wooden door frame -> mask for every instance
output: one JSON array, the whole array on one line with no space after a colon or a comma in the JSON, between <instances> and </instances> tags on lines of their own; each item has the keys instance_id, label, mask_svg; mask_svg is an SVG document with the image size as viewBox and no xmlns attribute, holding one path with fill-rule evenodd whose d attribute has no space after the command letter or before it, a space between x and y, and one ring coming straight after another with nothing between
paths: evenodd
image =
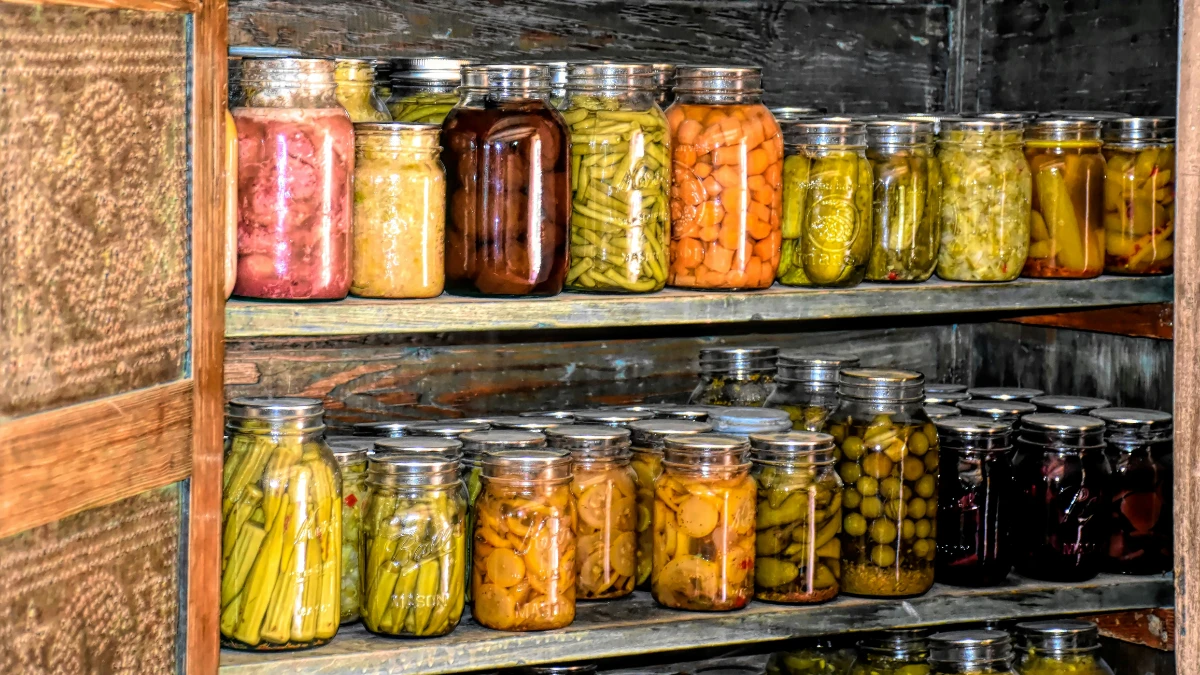
<instances>
[{"instance_id":1,"label":"wooden door frame","mask_svg":"<svg viewBox=\"0 0 1200 675\"><path fill-rule=\"evenodd\" d=\"M1192 616L1200 617L1200 589L1193 588L1189 597L1188 582L1200 583L1200 569L1196 566L1200 552L1200 448L1200 0L1184 0L1180 4L1180 38L1177 133L1177 218L1175 264L1174 394L1175 434L1174 465L1175 515L1176 654L1177 672L1183 675L1200 675L1200 631L1187 629Z\"/></svg>"}]
</instances>

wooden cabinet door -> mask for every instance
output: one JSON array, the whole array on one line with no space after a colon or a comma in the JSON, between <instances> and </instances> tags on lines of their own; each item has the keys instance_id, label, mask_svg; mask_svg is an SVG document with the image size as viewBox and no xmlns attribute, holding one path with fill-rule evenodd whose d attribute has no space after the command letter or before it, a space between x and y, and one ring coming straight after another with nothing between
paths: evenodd
<instances>
[{"instance_id":1,"label":"wooden cabinet door","mask_svg":"<svg viewBox=\"0 0 1200 675\"><path fill-rule=\"evenodd\" d=\"M221 460L222 256L221 148L224 136L226 11L225 0L82 0L41 4L0 0L0 673L215 673L217 666Z\"/></svg>"}]
</instances>

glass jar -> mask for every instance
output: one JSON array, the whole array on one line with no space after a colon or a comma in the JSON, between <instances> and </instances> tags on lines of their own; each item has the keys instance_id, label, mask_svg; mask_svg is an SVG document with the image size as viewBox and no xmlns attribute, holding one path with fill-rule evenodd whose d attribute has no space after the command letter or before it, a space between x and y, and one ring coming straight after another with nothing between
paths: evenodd
<instances>
[{"instance_id":1,"label":"glass jar","mask_svg":"<svg viewBox=\"0 0 1200 675\"><path fill-rule=\"evenodd\" d=\"M837 596L841 569L839 532L842 521L842 483L834 467L834 440L832 435L805 431L751 435L752 474L757 482L755 584L755 597L761 600L799 604L824 602Z\"/></svg>"},{"instance_id":2,"label":"glass jar","mask_svg":"<svg viewBox=\"0 0 1200 675\"><path fill-rule=\"evenodd\" d=\"M445 174L438 158L440 127L435 125L385 122L355 125L354 216L353 220L354 248L351 292L357 296L377 298L427 298L441 295L444 285L445 202Z\"/></svg>"},{"instance_id":3,"label":"glass jar","mask_svg":"<svg viewBox=\"0 0 1200 675\"><path fill-rule=\"evenodd\" d=\"M659 291L665 286L669 261L670 136L665 117L654 101L656 89L651 65L600 63L584 63L571 65L567 100L560 108L570 132L572 200L570 264L566 284L569 289L593 292L636 293Z\"/></svg>"},{"instance_id":4,"label":"glass jar","mask_svg":"<svg viewBox=\"0 0 1200 675\"><path fill-rule=\"evenodd\" d=\"M674 85L675 75L677 68L675 64L659 63L650 64L654 70L656 89L656 102L659 107L664 110L675 100L674 90Z\"/></svg>"},{"instance_id":5,"label":"glass jar","mask_svg":"<svg viewBox=\"0 0 1200 675\"><path fill-rule=\"evenodd\" d=\"M930 404L926 404L922 407L928 418L936 423L937 420L954 417L961 416L963 411L958 408L946 405Z\"/></svg>"},{"instance_id":6,"label":"glass jar","mask_svg":"<svg viewBox=\"0 0 1200 675\"><path fill-rule=\"evenodd\" d=\"M238 130L238 268L234 295L257 298L304 300L345 298L350 288L351 224L353 205L354 139L351 119L335 97L334 62L323 59L249 59L242 64L241 84L244 95L243 105L232 110Z\"/></svg>"},{"instance_id":7,"label":"glass jar","mask_svg":"<svg viewBox=\"0 0 1200 675\"><path fill-rule=\"evenodd\" d=\"M635 474L637 517L637 571L635 583L638 588L649 589L653 558L653 543L654 539L651 522L654 505L654 487L656 481L663 471L663 450L667 436L681 436L706 433L712 430L711 425L701 422L667 419L631 422L629 426L631 437L631 465Z\"/></svg>"},{"instance_id":8,"label":"glass jar","mask_svg":"<svg viewBox=\"0 0 1200 675\"><path fill-rule=\"evenodd\" d=\"M490 424L483 422L459 420L443 420L437 421L418 422L408 427L407 431L409 435L418 436L433 436L445 438L457 439L467 433L489 430Z\"/></svg>"},{"instance_id":9,"label":"glass jar","mask_svg":"<svg viewBox=\"0 0 1200 675\"><path fill-rule=\"evenodd\" d=\"M967 630L933 634L929 639L929 659L931 667L930 675L1017 675L1013 669L1013 656L1010 636L1006 632L998 630Z\"/></svg>"},{"instance_id":10,"label":"glass jar","mask_svg":"<svg viewBox=\"0 0 1200 675\"><path fill-rule=\"evenodd\" d=\"M391 60L391 95L386 104L394 121L399 122L441 124L459 99L458 89L461 81L461 68L474 63L469 60L434 57L419 57L415 58L397 58Z\"/></svg>"},{"instance_id":11,"label":"glass jar","mask_svg":"<svg viewBox=\"0 0 1200 675\"><path fill-rule=\"evenodd\" d=\"M778 409L747 407L723 407L710 412L709 421L715 433L747 439L751 434L783 432L792 429L792 422L787 412Z\"/></svg>"},{"instance_id":12,"label":"glass jar","mask_svg":"<svg viewBox=\"0 0 1200 675\"><path fill-rule=\"evenodd\" d=\"M954 393L966 392L968 388L967 385L955 383L930 383L925 386L927 396L931 394Z\"/></svg>"},{"instance_id":13,"label":"glass jar","mask_svg":"<svg viewBox=\"0 0 1200 675\"><path fill-rule=\"evenodd\" d=\"M1060 619L1056 620L1018 623L1017 628L1024 640L1024 650L1017 665L1017 672L1023 675L1114 675L1112 670L1100 655L1100 637L1097 625L1085 621Z\"/></svg>"},{"instance_id":14,"label":"glass jar","mask_svg":"<svg viewBox=\"0 0 1200 675\"><path fill-rule=\"evenodd\" d=\"M942 187L941 169L934 152L934 126L932 122L888 120L867 123L868 155L874 175L873 221L874 238L865 279L873 281L925 281L931 277L936 265L939 242Z\"/></svg>"},{"instance_id":15,"label":"glass jar","mask_svg":"<svg viewBox=\"0 0 1200 675\"><path fill-rule=\"evenodd\" d=\"M944 505L938 513L938 556L935 576L938 582L958 586L984 587L1004 584L1012 565L1009 552L1010 512L1009 503L1013 485L1010 463L1011 425L1007 423L964 417L939 420L935 423L946 470L940 481L940 499ZM914 501L909 510L909 520L915 523L925 505Z\"/></svg>"},{"instance_id":16,"label":"glass jar","mask_svg":"<svg viewBox=\"0 0 1200 675\"><path fill-rule=\"evenodd\" d=\"M1104 422L1088 416L1037 413L1022 417L1018 431L1012 465L1014 482L1013 521L1022 525L1013 529L1014 566L1019 573L1030 578L1051 581L1082 581L1095 577L1104 564L1109 535L1107 497L1111 469L1103 451Z\"/></svg>"},{"instance_id":17,"label":"glass jar","mask_svg":"<svg viewBox=\"0 0 1200 675\"><path fill-rule=\"evenodd\" d=\"M224 296L227 300L232 295L236 282L237 266L238 206L238 190L237 169L239 156L237 127L231 111L225 110L225 138L223 167L225 172L224 185L225 226L224 235L225 239L224 254Z\"/></svg>"},{"instance_id":18,"label":"glass jar","mask_svg":"<svg viewBox=\"0 0 1200 675\"><path fill-rule=\"evenodd\" d=\"M359 619L364 583L363 579L364 563L361 551L362 517L367 495L366 481L367 471L367 456L374 444L371 439L349 439L329 443L333 456L339 467L341 476L342 512L341 533L342 537L340 623L344 624Z\"/></svg>"},{"instance_id":19,"label":"glass jar","mask_svg":"<svg viewBox=\"0 0 1200 675\"><path fill-rule=\"evenodd\" d=\"M567 93L569 70L570 64L565 61L551 61L547 62L535 62L548 68L550 79L550 103L556 109L563 110L567 102Z\"/></svg>"},{"instance_id":20,"label":"glass jar","mask_svg":"<svg viewBox=\"0 0 1200 675\"><path fill-rule=\"evenodd\" d=\"M574 416L575 423L590 425L601 425L621 428L626 427L632 422L649 420L655 417L654 413L641 411L605 409L601 410L585 410L575 411Z\"/></svg>"},{"instance_id":21,"label":"glass jar","mask_svg":"<svg viewBox=\"0 0 1200 675\"><path fill-rule=\"evenodd\" d=\"M373 69L374 77L374 89L377 100L384 104L385 110L387 102L391 96L391 80L392 64L389 58L382 57L368 59ZM390 111L387 119L391 119Z\"/></svg>"},{"instance_id":22,"label":"glass jar","mask_svg":"<svg viewBox=\"0 0 1200 675\"><path fill-rule=\"evenodd\" d=\"M1105 238L1102 223L1105 178L1105 161L1101 151L1100 122L1081 119L1040 119L1027 127L1025 149L1033 180L1030 248L1022 274L1027 277L1044 278L1091 278L1101 275L1104 265Z\"/></svg>"},{"instance_id":23,"label":"glass jar","mask_svg":"<svg viewBox=\"0 0 1200 675\"><path fill-rule=\"evenodd\" d=\"M866 271L874 234L872 203L872 170L866 155L867 140L865 124L856 122L822 119L789 123L786 127L786 154L783 173L782 250L778 272L780 284L794 286L845 287L860 284Z\"/></svg>"},{"instance_id":24,"label":"glass jar","mask_svg":"<svg viewBox=\"0 0 1200 675\"><path fill-rule=\"evenodd\" d=\"M429 454L455 456L463 454L463 443L456 439L429 436L423 437L412 436L399 438L381 438L373 439L373 445L368 454L368 460L378 455L392 454L411 455L418 455ZM465 470L465 466L459 467Z\"/></svg>"},{"instance_id":25,"label":"glass jar","mask_svg":"<svg viewBox=\"0 0 1200 675\"><path fill-rule=\"evenodd\" d=\"M1107 161L1104 192L1105 272L1116 274L1146 275L1165 274L1173 270L1175 218L1175 119L1168 117L1131 117L1105 121L1103 154Z\"/></svg>"},{"instance_id":26,"label":"glass jar","mask_svg":"<svg viewBox=\"0 0 1200 675\"><path fill-rule=\"evenodd\" d=\"M961 402L971 400L971 395L966 392L942 392L938 393L932 392L927 392L924 402L928 404L954 406Z\"/></svg>"},{"instance_id":27,"label":"glass jar","mask_svg":"<svg viewBox=\"0 0 1200 675\"><path fill-rule=\"evenodd\" d=\"M364 627L374 633L391 636L429 637L447 634L457 626L463 610L467 546L467 511L465 495L459 476L459 455L439 454L376 454L371 457L368 478L369 493L362 544L366 563L365 603L362 615Z\"/></svg>"},{"instance_id":28,"label":"glass jar","mask_svg":"<svg viewBox=\"0 0 1200 675\"><path fill-rule=\"evenodd\" d=\"M943 119L939 138L937 158L942 168L943 188L941 219L941 240L938 257L937 274L943 279L961 281L1012 281L1021 273L1029 250L1032 180L1028 162L1022 151L1023 123L1018 120L983 119Z\"/></svg>"},{"instance_id":29,"label":"glass jar","mask_svg":"<svg viewBox=\"0 0 1200 675\"><path fill-rule=\"evenodd\" d=\"M222 559L220 633L222 646L244 650L285 650L307 648L327 643L336 635L341 619L340 603L342 547L341 476L329 446L323 441L323 406L319 400L303 398L235 398L227 405L222 502Z\"/></svg>"},{"instance_id":30,"label":"glass jar","mask_svg":"<svg viewBox=\"0 0 1200 675\"><path fill-rule=\"evenodd\" d=\"M1033 388L1011 387L974 387L967 390L970 398L977 399L986 399L1004 401L1017 401L1030 402L1034 398L1045 394L1043 390Z\"/></svg>"},{"instance_id":31,"label":"glass jar","mask_svg":"<svg viewBox=\"0 0 1200 675\"><path fill-rule=\"evenodd\" d=\"M716 434L697 434L684 436L667 436L664 445L663 472L655 482L653 566L651 580L652 595L657 602L669 608L702 611L724 611L742 608L751 600L754 589L756 483L750 475L749 444L744 440Z\"/></svg>"},{"instance_id":32,"label":"glass jar","mask_svg":"<svg viewBox=\"0 0 1200 675\"><path fill-rule=\"evenodd\" d=\"M709 406L761 407L775 390L774 380L777 369L778 347L712 347L700 349L699 357L700 382L689 397L689 404Z\"/></svg>"},{"instance_id":33,"label":"glass jar","mask_svg":"<svg viewBox=\"0 0 1200 675\"><path fill-rule=\"evenodd\" d=\"M777 652L771 656L766 667L766 675L846 675L854 661L854 651L852 647L846 646L845 639L819 638L808 641L798 648L790 648L786 651Z\"/></svg>"},{"instance_id":34,"label":"glass jar","mask_svg":"<svg viewBox=\"0 0 1200 675\"><path fill-rule=\"evenodd\" d=\"M815 118L823 117L821 111L816 108L799 106L771 107L770 111L786 137L786 129L791 125L797 122L802 122L811 121Z\"/></svg>"},{"instance_id":35,"label":"glass jar","mask_svg":"<svg viewBox=\"0 0 1200 675\"><path fill-rule=\"evenodd\" d=\"M654 413L656 419L670 419L704 423L707 422L711 410L709 406L698 405L652 404L644 407Z\"/></svg>"},{"instance_id":36,"label":"glass jar","mask_svg":"<svg viewBox=\"0 0 1200 675\"><path fill-rule=\"evenodd\" d=\"M458 293L489 296L554 295L562 290L567 270L568 225L570 216L570 181L567 130L560 114L550 106L548 72L543 65L486 65L463 67L462 98L446 118L442 132L450 209L446 243L447 288Z\"/></svg>"},{"instance_id":37,"label":"glass jar","mask_svg":"<svg viewBox=\"0 0 1200 675\"><path fill-rule=\"evenodd\" d=\"M673 180L670 209L672 226L670 285L687 288L754 289L769 287L774 281L781 251L781 231L783 142L778 125L766 107L761 104L761 69L757 67L711 67L679 66L675 78L676 100L666 113L671 129Z\"/></svg>"},{"instance_id":38,"label":"glass jar","mask_svg":"<svg viewBox=\"0 0 1200 675\"><path fill-rule=\"evenodd\" d=\"M961 401L955 404L959 410L969 416L987 418L994 421L1007 423L1015 427L1020 418L1026 415L1038 412L1037 406L1029 402L1014 400L972 399L971 400Z\"/></svg>"},{"instance_id":39,"label":"glass jar","mask_svg":"<svg viewBox=\"0 0 1200 675\"><path fill-rule=\"evenodd\" d=\"M914 371L869 369L844 369L840 375L838 393L842 403L830 419L830 433L839 441L842 457L838 472L843 481L842 592L871 597L915 596L926 592L933 583L936 548L939 452L937 432L922 410L924 376Z\"/></svg>"},{"instance_id":40,"label":"glass jar","mask_svg":"<svg viewBox=\"0 0 1200 675\"><path fill-rule=\"evenodd\" d=\"M857 654L852 665L848 671L848 675L929 675L927 636L929 631L921 629L897 629L883 631L872 634L859 641Z\"/></svg>"},{"instance_id":41,"label":"glass jar","mask_svg":"<svg viewBox=\"0 0 1200 675\"><path fill-rule=\"evenodd\" d=\"M859 358L853 355L812 353L783 352L778 355L775 389L763 405L769 408L778 408L787 412L792 422L792 429L819 432L826 431L828 418L838 406L837 391L838 372L844 368L856 368L859 364Z\"/></svg>"},{"instance_id":42,"label":"glass jar","mask_svg":"<svg viewBox=\"0 0 1200 675\"><path fill-rule=\"evenodd\" d=\"M382 438L399 438L407 435L407 431L411 426L420 422L419 420L389 420L383 421L355 423L352 428L355 436Z\"/></svg>"},{"instance_id":43,"label":"glass jar","mask_svg":"<svg viewBox=\"0 0 1200 675\"><path fill-rule=\"evenodd\" d=\"M570 425L574 423L573 417L568 419L546 416L539 417L533 416L502 416L493 419L491 429L498 430L520 430L541 433L551 428L566 425Z\"/></svg>"},{"instance_id":44,"label":"glass jar","mask_svg":"<svg viewBox=\"0 0 1200 675\"><path fill-rule=\"evenodd\" d=\"M570 452L573 462L572 496L576 504L576 598L585 600L623 597L633 592L635 586L637 541L636 476L630 465L630 433L628 429L582 424L546 430L548 448Z\"/></svg>"},{"instance_id":45,"label":"glass jar","mask_svg":"<svg viewBox=\"0 0 1200 675\"><path fill-rule=\"evenodd\" d=\"M1036 406L1039 412L1048 413L1075 414L1088 414L1095 410L1109 407L1111 404L1109 400L1099 398L1076 396L1043 396L1033 397L1030 402Z\"/></svg>"},{"instance_id":46,"label":"glass jar","mask_svg":"<svg viewBox=\"0 0 1200 675\"><path fill-rule=\"evenodd\" d=\"M1106 423L1106 453L1113 470L1108 494L1110 501L1110 535L1106 571L1133 574L1153 574L1170 571L1173 566L1173 511L1172 478L1173 424L1171 414L1154 410L1126 408L1103 408L1090 414Z\"/></svg>"},{"instance_id":47,"label":"glass jar","mask_svg":"<svg viewBox=\"0 0 1200 675\"><path fill-rule=\"evenodd\" d=\"M391 118L386 106L376 95L374 84L374 68L370 60L362 59L337 58L335 62L336 97L338 102L346 109L353 123L376 122L389 122Z\"/></svg>"},{"instance_id":48,"label":"glass jar","mask_svg":"<svg viewBox=\"0 0 1200 675\"><path fill-rule=\"evenodd\" d=\"M570 455L562 451L540 450L494 451L482 458L482 489L474 508L475 517L472 576L473 618L482 625L496 630L517 631L545 630L566 627L575 617L576 567L575 503L570 492L572 473Z\"/></svg>"}]
</instances>

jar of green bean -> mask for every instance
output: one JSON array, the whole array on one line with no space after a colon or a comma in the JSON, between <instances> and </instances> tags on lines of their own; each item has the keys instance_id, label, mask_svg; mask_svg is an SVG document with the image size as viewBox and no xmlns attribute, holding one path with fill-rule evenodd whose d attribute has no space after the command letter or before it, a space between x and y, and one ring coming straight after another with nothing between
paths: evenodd
<instances>
[{"instance_id":1,"label":"jar of green bean","mask_svg":"<svg viewBox=\"0 0 1200 675\"><path fill-rule=\"evenodd\" d=\"M461 79L460 67L474 63L469 60L434 57L419 58L400 58L392 60L391 83L391 98L386 103L394 121L403 122L441 124L451 109L459 101L458 89Z\"/></svg>"}]
</instances>

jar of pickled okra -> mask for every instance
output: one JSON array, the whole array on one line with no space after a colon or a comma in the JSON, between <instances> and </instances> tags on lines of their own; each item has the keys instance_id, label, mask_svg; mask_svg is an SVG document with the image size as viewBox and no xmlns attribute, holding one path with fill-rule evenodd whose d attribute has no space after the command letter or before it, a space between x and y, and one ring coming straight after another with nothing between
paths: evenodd
<instances>
[{"instance_id":1,"label":"jar of pickled okra","mask_svg":"<svg viewBox=\"0 0 1200 675\"><path fill-rule=\"evenodd\" d=\"M548 448L570 452L573 462L572 496L576 504L576 598L585 600L623 597L633 592L635 586L637 542L636 475L630 465L630 433L629 429L583 424L546 430Z\"/></svg>"},{"instance_id":2,"label":"jar of pickled okra","mask_svg":"<svg viewBox=\"0 0 1200 675\"><path fill-rule=\"evenodd\" d=\"M363 571L364 563L361 550L362 524L367 493L366 480L367 475L368 453L375 445L372 439L351 438L329 443L341 474L342 503L341 610L341 624L351 622L360 618L360 608L363 595Z\"/></svg>"},{"instance_id":3,"label":"jar of pickled okra","mask_svg":"<svg viewBox=\"0 0 1200 675\"><path fill-rule=\"evenodd\" d=\"M934 151L934 123L907 119L874 121L866 124L868 144L867 154L873 173L873 241L865 279L872 281L920 282L931 278L936 264L939 244L942 185L941 169Z\"/></svg>"},{"instance_id":4,"label":"jar of pickled okra","mask_svg":"<svg viewBox=\"0 0 1200 675\"><path fill-rule=\"evenodd\" d=\"M1101 151L1100 122L1086 119L1038 119L1027 127L1025 135L1025 152L1033 178L1031 226L1031 243L1022 276L1041 278L1092 278L1103 273L1105 242L1102 220L1104 209L1105 161Z\"/></svg>"},{"instance_id":5,"label":"jar of pickled okra","mask_svg":"<svg viewBox=\"0 0 1200 675\"><path fill-rule=\"evenodd\" d=\"M796 648L789 647L787 651L777 652L771 656L766 667L766 675L845 675L853 664L855 655L852 644L843 637L839 638L824 637L806 641Z\"/></svg>"},{"instance_id":6,"label":"jar of pickled okra","mask_svg":"<svg viewBox=\"0 0 1200 675\"><path fill-rule=\"evenodd\" d=\"M1013 387L974 387L967 390L970 398L975 399L984 399L1004 401L1015 401L1030 402L1034 398L1046 394L1043 390L1033 388Z\"/></svg>"},{"instance_id":7,"label":"jar of pickled okra","mask_svg":"<svg viewBox=\"0 0 1200 675\"><path fill-rule=\"evenodd\" d=\"M497 630L528 631L562 628L570 624L575 616L577 550L574 526L577 516L571 492L572 462L570 454L556 450L505 450L485 455L482 460L482 489L474 507L475 524L471 575L474 619L483 626Z\"/></svg>"},{"instance_id":8,"label":"jar of pickled okra","mask_svg":"<svg viewBox=\"0 0 1200 675\"><path fill-rule=\"evenodd\" d=\"M408 435L408 430L411 426L420 422L420 420L387 420L382 421L355 423L352 428L355 436L382 438L398 438Z\"/></svg>"},{"instance_id":9,"label":"jar of pickled okra","mask_svg":"<svg viewBox=\"0 0 1200 675\"><path fill-rule=\"evenodd\" d=\"M602 425L612 427L623 428L634 422L654 419L655 414L651 412L622 409L601 409L599 410L583 410L575 411L575 423L586 425Z\"/></svg>"},{"instance_id":10,"label":"jar of pickled okra","mask_svg":"<svg viewBox=\"0 0 1200 675\"><path fill-rule=\"evenodd\" d=\"M947 118L942 121L937 156L942 172L943 186L937 274L941 279L961 281L1011 281L1020 275L1029 251L1032 181L1029 165L1022 151L1024 122L1018 120L975 118Z\"/></svg>"},{"instance_id":11,"label":"jar of pickled okra","mask_svg":"<svg viewBox=\"0 0 1200 675\"><path fill-rule=\"evenodd\" d=\"M474 63L469 60L438 57L420 57L416 58L397 58L391 60L391 96L386 103L394 121L401 122L441 124L459 99L458 89L461 81L461 68Z\"/></svg>"},{"instance_id":12,"label":"jar of pickled okra","mask_svg":"<svg viewBox=\"0 0 1200 675\"><path fill-rule=\"evenodd\" d=\"M1137 275L1167 274L1173 270L1175 219L1175 119L1168 117L1123 117L1104 121L1104 155L1107 164L1104 193L1105 273Z\"/></svg>"},{"instance_id":13,"label":"jar of pickled okra","mask_svg":"<svg viewBox=\"0 0 1200 675\"><path fill-rule=\"evenodd\" d=\"M656 89L653 67L647 64L579 63L570 65L566 101L560 108L570 133L571 157L571 243L566 288L585 292L642 293L661 290L666 284L669 266L671 165L670 134L665 116L655 103Z\"/></svg>"},{"instance_id":14,"label":"jar of pickled okra","mask_svg":"<svg viewBox=\"0 0 1200 675\"><path fill-rule=\"evenodd\" d=\"M961 402L971 400L971 396L966 392L942 392L938 393L932 392L927 392L924 401L927 404L954 406Z\"/></svg>"},{"instance_id":15,"label":"jar of pickled okra","mask_svg":"<svg viewBox=\"0 0 1200 675\"><path fill-rule=\"evenodd\" d=\"M933 583L936 554L939 450L936 430L922 409L924 376L914 371L873 369L843 369L840 374L838 393L842 403L830 419L830 433L840 439L842 459L837 468L843 481L842 592L871 597L915 596L926 592Z\"/></svg>"},{"instance_id":16,"label":"jar of pickled okra","mask_svg":"<svg viewBox=\"0 0 1200 675\"><path fill-rule=\"evenodd\" d=\"M673 176L670 207L672 233L668 284L677 287L711 289L757 289L772 286L780 259L783 161L783 142L778 124L761 101L761 69L757 67L715 67L679 66L675 74L675 101L666 113L670 127Z\"/></svg>"},{"instance_id":17,"label":"jar of pickled okra","mask_svg":"<svg viewBox=\"0 0 1200 675\"><path fill-rule=\"evenodd\" d=\"M464 66L461 98L443 122L443 161L446 167L449 210L445 250L447 289L455 293L485 296L549 296L561 292L566 277L571 206L570 155L566 124L549 102L549 75L546 67L528 64Z\"/></svg>"},{"instance_id":18,"label":"jar of pickled okra","mask_svg":"<svg viewBox=\"0 0 1200 675\"><path fill-rule=\"evenodd\" d=\"M1108 492L1110 537L1105 571L1132 574L1153 574L1171 571L1173 564L1173 504L1172 483L1173 421L1170 413L1154 410L1127 408L1105 408L1093 411L1090 415L1105 422L1106 453L1112 468L1112 476Z\"/></svg>"},{"instance_id":19,"label":"jar of pickled okra","mask_svg":"<svg viewBox=\"0 0 1200 675\"><path fill-rule=\"evenodd\" d=\"M764 433L779 433L792 429L792 422L787 412L780 409L748 407L723 407L711 411L709 421L715 433L747 439L751 434Z\"/></svg>"},{"instance_id":20,"label":"jar of pickled okra","mask_svg":"<svg viewBox=\"0 0 1200 675\"><path fill-rule=\"evenodd\" d=\"M325 644L336 635L341 621L342 506L341 477L335 458L323 438L323 406L319 400L303 398L235 398L227 404L222 521L223 538L220 629L222 645L236 649L262 651L300 649Z\"/></svg>"},{"instance_id":21,"label":"jar of pickled okra","mask_svg":"<svg viewBox=\"0 0 1200 675\"><path fill-rule=\"evenodd\" d=\"M1016 627L1024 642L1023 649L1017 664L1016 672L1023 675L1114 675L1112 670L1099 653L1101 648L1099 630L1095 624L1086 621L1059 619L1055 620L1018 623Z\"/></svg>"},{"instance_id":22,"label":"jar of pickled okra","mask_svg":"<svg viewBox=\"0 0 1200 675\"><path fill-rule=\"evenodd\" d=\"M754 592L756 483L750 474L748 441L718 434L696 434L684 436L668 436L664 443L663 472L655 482L653 565L650 591L657 602L669 608L699 611L724 611L742 608L749 602Z\"/></svg>"},{"instance_id":23,"label":"jar of pickled okra","mask_svg":"<svg viewBox=\"0 0 1200 675\"><path fill-rule=\"evenodd\" d=\"M352 122L357 123L391 121L391 117L384 102L380 101L375 93L374 70L372 63L365 59L337 58L335 68L336 98L349 114Z\"/></svg>"},{"instance_id":24,"label":"jar of pickled okra","mask_svg":"<svg viewBox=\"0 0 1200 675\"><path fill-rule=\"evenodd\" d=\"M841 568L839 531L842 523L842 483L835 468L834 438L828 434L802 431L752 435L750 439L753 476L757 483L756 528L755 593L757 599L786 603L818 603L833 599L838 593Z\"/></svg>"},{"instance_id":25,"label":"jar of pickled okra","mask_svg":"<svg viewBox=\"0 0 1200 675\"><path fill-rule=\"evenodd\" d=\"M654 71L656 90L656 102L661 109L665 110L675 100L674 89L674 81L677 68L675 64L661 63L655 63L651 65Z\"/></svg>"},{"instance_id":26,"label":"jar of pickled okra","mask_svg":"<svg viewBox=\"0 0 1200 675\"><path fill-rule=\"evenodd\" d=\"M637 572L635 581L636 587L648 590L653 562L653 535L651 520L654 507L654 484L663 471L663 450L667 436L683 436L710 432L712 428L708 423L673 419L656 419L632 422L628 426L631 436L631 463L635 476L637 516Z\"/></svg>"},{"instance_id":27,"label":"jar of pickled okra","mask_svg":"<svg viewBox=\"0 0 1200 675\"><path fill-rule=\"evenodd\" d=\"M927 629L893 629L871 634L859 641L855 659L848 671L848 675L927 675L930 671L928 661Z\"/></svg>"},{"instance_id":28,"label":"jar of pickled okra","mask_svg":"<svg viewBox=\"0 0 1200 675\"><path fill-rule=\"evenodd\" d=\"M963 411L958 408L951 406L927 403L922 406L927 416L936 423L937 420L942 419L961 416Z\"/></svg>"},{"instance_id":29,"label":"jar of pickled okra","mask_svg":"<svg viewBox=\"0 0 1200 675\"><path fill-rule=\"evenodd\" d=\"M838 372L844 368L853 368L859 366L859 358L852 355L817 353L784 352L779 354L777 364L776 387L765 403L764 407L781 409L787 412L792 422L793 429L820 432L826 431L828 418L838 406L837 391Z\"/></svg>"},{"instance_id":30,"label":"jar of pickled okra","mask_svg":"<svg viewBox=\"0 0 1200 675\"><path fill-rule=\"evenodd\" d=\"M1029 402L1015 400L971 399L955 403L956 408L966 415L990 419L994 421L1007 423L1015 427L1022 416L1038 412L1038 407Z\"/></svg>"},{"instance_id":31,"label":"jar of pickled okra","mask_svg":"<svg viewBox=\"0 0 1200 675\"><path fill-rule=\"evenodd\" d=\"M700 349L699 357L700 382L689 397L689 405L761 407L775 390L774 380L777 372L778 347L712 347Z\"/></svg>"},{"instance_id":32,"label":"jar of pickled okra","mask_svg":"<svg viewBox=\"0 0 1200 675\"><path fill-rule=\"evenodd\" d=\"M779 283L792 286L842 287L857 285L864 277L874 237L872 203L872 169L866 155L867 140L865 124L854 121L826 118L787 124L783 182L782 250L778 271Z\"/></svg>"},{"instance_id":33,"label":"jar of pickled okra","mask_svg":"<svg viewBox=\"0 0 1200 675\"><path fill-rule=\"evenodd\" d=\"M1023 576L1049 581L1082 581L1094 577L1105 564L1109 539L1108 506L1111 469L1104 452L1104 421L1089 416L1036 413L1022 417L1018 428L1012 466L1015 490L1011 506L1014 522L1022 525L1013 529L1012 546L1015 569Z\"/></svg>"},{"instance_id":34,"label":"jar of pickled okra","mask_svg":"<svg viewBox=\"0 0 1200 675\"><path fill-rule=\"evenodd\" d=\"M1009 501L1013 487L1011 471L1011 424L967 417L958 417L936 421L944 470L940 478L940 498L944 505L936 516L938 521L936 580L945 584L976 587L993 586L1003 584L1012 566L1009 537L1012 526ZM910 509L909 518L914 524L923 505L914 501L917 510Z\"/></svg>"},{"instance_id":35,"label":"jar of pickled okra","mask_svg":"<svg viewBox=\"0 0 1200 675\"><path fill-rule=\"evenodd\" d=\"M938 633L928 637L929 651L930 675L1016 675L1013 666L1012 640L1008 633L1000 630L968 630Z\"/></svg>"}]
</instances>

